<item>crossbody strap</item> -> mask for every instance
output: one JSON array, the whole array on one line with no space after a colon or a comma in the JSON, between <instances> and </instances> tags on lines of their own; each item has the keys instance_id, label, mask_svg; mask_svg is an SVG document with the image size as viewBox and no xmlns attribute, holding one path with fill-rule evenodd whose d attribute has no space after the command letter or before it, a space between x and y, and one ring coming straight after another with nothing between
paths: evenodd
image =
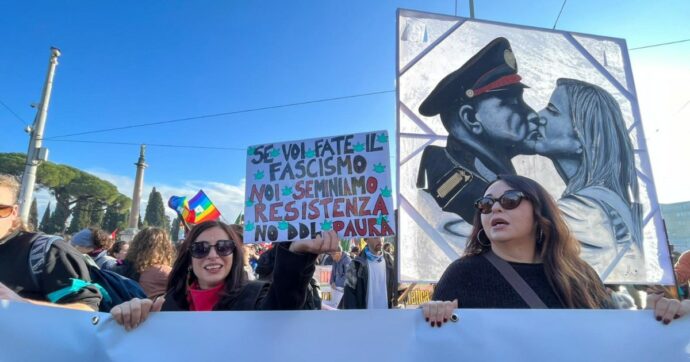
<instances>
[{"instance_id":1,"label":"crossbody strap","mask_svg":"<svg viewBox=\"0 0 690 362\"><path fill-rule=\"evenodd\" d=\"M531 309L549 309L546 305L533 290L509 263L497 256L491 250L482 254L500 273L527 304Z\"/></svg>"}]
</instances>

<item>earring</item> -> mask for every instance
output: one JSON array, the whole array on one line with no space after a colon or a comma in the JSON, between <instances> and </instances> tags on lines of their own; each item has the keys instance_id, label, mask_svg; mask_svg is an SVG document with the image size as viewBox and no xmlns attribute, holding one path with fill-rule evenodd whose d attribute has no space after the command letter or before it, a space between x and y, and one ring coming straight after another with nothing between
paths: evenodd
<instances>
[{"instance_id":1,"label":"earring","mask_svg":"<svg viewBox=\"0 0 690 362\"><path fill-rule=\"evenodd\" d=\"M539 238L537 240L537 244L542 244L544 240L544 236L542 228L540 226L539 231Z\"/></svg>"},{"instance_id":2,"label":"earring","mask_svg":"<svg viewBox=\"0 0 690 362\"><path fill-rule=\"evenodd\" d=\"M491 246L490 241L486 243L482 243L481 237L481 233L484 232L485 237L488 241L488 238L483 228L479 230L479 231L477 234L476 239L479 244L484 247L489 247Z\"/></svg>"}]
</instances>

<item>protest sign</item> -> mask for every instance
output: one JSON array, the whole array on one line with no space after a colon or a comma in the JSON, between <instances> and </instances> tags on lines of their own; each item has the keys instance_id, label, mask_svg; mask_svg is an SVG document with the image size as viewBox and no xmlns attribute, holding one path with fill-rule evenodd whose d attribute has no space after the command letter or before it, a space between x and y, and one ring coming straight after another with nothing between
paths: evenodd
<instances>
[{"instance_id":1,"label":"protest sign","mask_svg":"<svg viewBox=\"0 0 690 362\"><path fill-rule=\"evenodd\" d=\"M320 232L334 230L343 238L394 235L395 226L390 173L389 141L387 131L378 131L280 143L257 145L248 148L244 222L244 242L267 242L312 239Z\"/></svg>"}]
</instances>

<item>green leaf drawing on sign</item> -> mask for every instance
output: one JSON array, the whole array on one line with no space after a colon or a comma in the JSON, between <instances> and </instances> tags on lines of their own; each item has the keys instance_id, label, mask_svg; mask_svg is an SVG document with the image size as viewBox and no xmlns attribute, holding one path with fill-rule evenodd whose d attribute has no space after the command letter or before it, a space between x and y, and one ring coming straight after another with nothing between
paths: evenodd
<instances>
[{"instance_id":1,"label":"green leaf drawing on sign","mask_svg":"<svg viewBox=\"0 0 690 362\"><path fill-rule=\"evenodd\" d=\"M315 151L311 149L307 150L305 154L306 158L313 158L315 155Z\"/></svg>"},{"instance_id":2,"label":"green leaf drawing on sign","mask_svg":"<svg viewBox=\"0 0 690 362\"><path fill-rule=\"evenodd\" d=\"M254 202L250 199L248 199L245 204L247 206L245 207L250 207L254 205Z\"/></svg>"},{"instance_id":3,"label":"green leaf drawing on sign","mask_svg":"<svg viewBox=\"0 0 690 362\"><path fill-rule=\"evenodd\" d=\"M322 222L321 225L321 229L324 231L330 231L332 228L332 222L328 220L324 220L323 224Z\"/></svg>"},{"instance_id":4,"label":"green leaf drawing on sign","mask_svg":"<svg viewBox=\"0 0 690 362\"><path fill-rule=\"evenodd\" d=\"M387 186L382 189L380 189L382 197L390 197L392 193L392 192Z\"/></svg>"},{"instance_id":5,"label":"green leaf drawing on sign","mask_svg":"<svg viewBox=\"0 0 690 362\"><path fill-rule=\"evenodd\" d=\"M285 196L290 196L293 192L292 187L285 186L282 190L282 195Z\"/></svg>"},{"instance_id":6,"label":"green leaf drawing on sign","mask_svg":"<svg viewBox=\"0 0 690 362\"><path fill-rule=\"evenodd\" d=\"M248 231L253 231L255 227L255 224L251 222L247 222L244 227L245 230Z\"/></svg>"},{"instance_id":7,"label":"green leaf drawing on sign","mask_svg":"<svg viewBox=\"0 0 690 362\"><path fill-rule=\"evenodd\" d=\"M283 230L284 230L288 229L289 223L287 221L283 220L281 220L278 224L278 229Z\"/></svg>"},{"instance_id":8,"label":"green leaf drawing on sign","mask_svg":"<svg viewBox=\"0 0 690 362\"><path fill-rule=\"evenodd\" d=\"M247 155L250 156L251 156L255 154L256 148L252 146L250 146L249 148L248 146Z\"/></svg>"},{"instance_id":9,"label":"green leaf drawing on sign","mask_svg":"<svg viewBox=\"0 0 690 362\"><path fill-rule=\"evenodd\" d=\"M262 171L257 171L254 175L254 176L256 180L260 180L263 179L264 175L264 172Z\"/></svg>"},{"instance_id":10,"label":"green leaf drawing on sign","mask_svg":"<svg viewBox=\"0 0 690 362\"><path fill-rule=\"evenodd\" d=\"M382 214L380 214L377 218L376 225L381 225L383 221L388 222L388 218Z\"/></svg>"},{"instance_id":11,"label":"green leaf drawing on sign","mask_svg":"<svg viewBox=\"0 0 690 362\"><path fill-rule=\"evenodd\" d=\"M379 163L374 165L374 172L378 173L382 173L385 172L385 168L386 166L381 163Z\"/></svg>"},{"instance_id":12,"label":"green leaf drawing on sign","mask_svg":"<svg viewBox=\"0 0 690 362\"><path fill-rule=\"evenodd\" d=\"M356 152L360 152L364 151L365 147L364 144L360 143L358 143L353 146L355 147L353 147Z\"/></svg>"},{"instance_id":13,"label":"green leaf drawing on sign","mask_svg":"<svg viewBox=\"0 0 690 362\"><path fill-rule=\"evenodd\" d=\"M377 136L377 141L380 143L387 143L388 141L388 136L384 133L381 134Z\"/></svg>"},{"instance_id":14,"label":"green leaf drawing on sign","mask_svg":"<svg viewBox=\"0 0 690 362\"><path fill-rule=\"evenodd\" d=\"M280 154L280 150L276 148L274 148L271 152L271 154L270 152L271 157L275 158L279 156Z\"/></svg>"}]
</instances>

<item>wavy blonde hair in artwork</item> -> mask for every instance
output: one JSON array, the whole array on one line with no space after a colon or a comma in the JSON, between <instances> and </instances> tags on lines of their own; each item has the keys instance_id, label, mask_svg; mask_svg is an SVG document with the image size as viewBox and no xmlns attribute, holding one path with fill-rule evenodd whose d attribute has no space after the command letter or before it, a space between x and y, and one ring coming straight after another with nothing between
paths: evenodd
<instances>
[{"instance_id":1,"label":"wavy blonde hair in artwork","mask_svg":"<svg viewBox=\"0 0 690 362\"><path fill-rule=\"evenodd\" d=\"M162 265L171 266L175 257L175 250L166 231L160 228L154 227L147 227L140 231L134 238L130 244L129 250L125 260L129 262L137 273L141 273L148 268L155 265Z\"/></svg>"}]
</instances>

